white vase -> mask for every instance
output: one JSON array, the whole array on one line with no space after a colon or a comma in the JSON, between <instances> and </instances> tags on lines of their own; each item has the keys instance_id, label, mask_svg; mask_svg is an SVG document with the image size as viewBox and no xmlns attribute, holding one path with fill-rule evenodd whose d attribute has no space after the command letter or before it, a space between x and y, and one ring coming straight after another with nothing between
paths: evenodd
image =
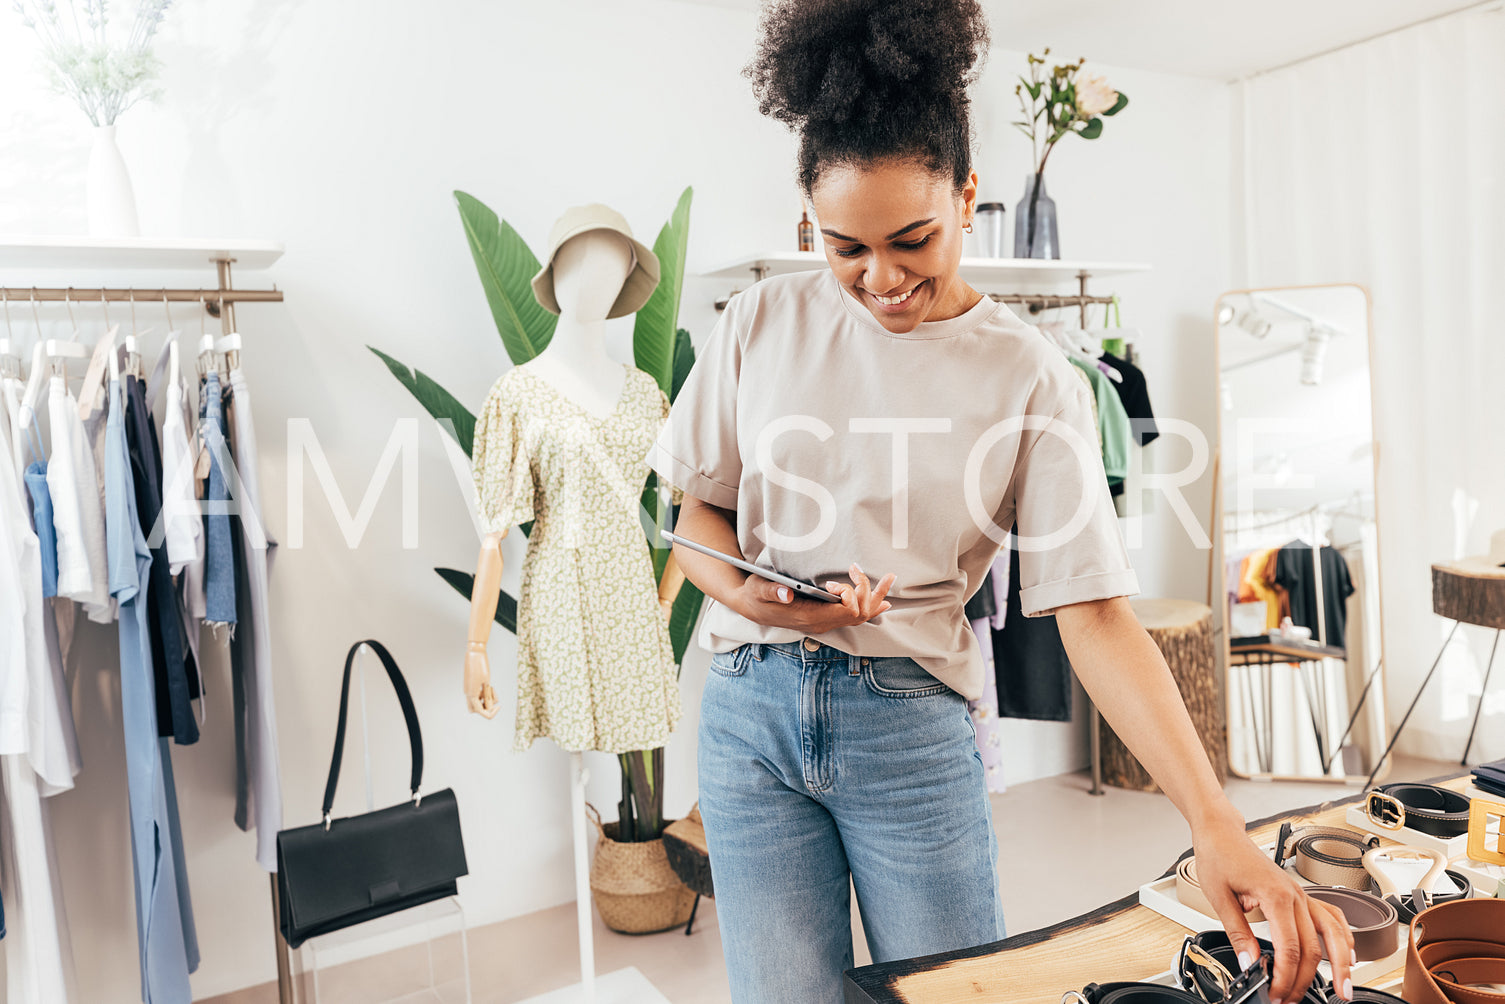
<instances>
[{"instance_id":1,"label":"white vase","mask_svg":"<svg viewBox=\"0 0 1505 1004\"><path fill-rule=\"evenodd\" d=\"M87 202L89 235L99 237L137 237L140 233L133 189L125 163L115 141L115 125L96 127L88 168L87 187Z\"/></svg>"}]
</instances>

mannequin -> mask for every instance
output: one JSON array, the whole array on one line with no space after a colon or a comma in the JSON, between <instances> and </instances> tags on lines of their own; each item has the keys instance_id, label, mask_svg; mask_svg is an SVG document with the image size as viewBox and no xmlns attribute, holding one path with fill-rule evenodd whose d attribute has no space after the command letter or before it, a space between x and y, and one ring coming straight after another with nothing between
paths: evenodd
<instances>
[{"instance_id":1,"label":"mannequin","mask_svg":"<svg viewBox=\"0 0 1505 1004\"><path fill-rule=\"evenodd\" d=\"M596 496L591 516L610 526L603 537L581 527L586 520L578 489L581 438L596 436L604 452L616 450L613 476L639 469L624 456L621 436L642 436L667 415L668 400L651 376L611 360L604 348L605 320L637 311L658 281L657 261L652 251L632 240L624 219L604 206L571 209L555 226L549 260L532 282L539 304L561 316L546 350L498 380L481 413L473 459L479 485L506 482L498 497L481 490L480 505L492 529L482 540L474 583L464 670L464 687L469 710L490 719L499 711L486 654L503 565L500 543L511 523L536 518L534 539L524 571L524 597L519 606L519 740L525 746L535 735L550 734L569 749L581 981L577 1000L596 1001L586 809L586 772L581 749L617 751L655 745L663 740L634 732L631 742L612 726L613 714L591 718L595 729L539 730L533 718L524 727L524 693L547 687L540 674L540 631L557 641L581 637L570 630L581 623L528 619L527 610L538 597L529 586L561 592L543 597L544 605L568 616L618 614L609 603L582 603L637 596L625 622L609 621L627 632L611 636L602 664L631 687L638 667L656 666L658 686L673 688L676 699L668 727L678 715L677 683L662 674L673 669L666 624L683 577L671 553L656 594L664 624L655 625L651 606L643 609L651 569L642 550L638 520ZM585 596L578 583L602 579L584 555L602 555L624 562L621 593ZM605 977L615 999L645 999L640 990L614 995L642 975L629 968ZM599 635L589 645L573 650L590 664L601 652ZM553 452L537 439L546 431L559 434ZM514 376L518 370L547 385L552 393ZM646 447L646 439L628 450L633 463ZM585 711L597 715L596 696L586 695ZM561 466L576 478L573 498L568 476L560 481ZM515 423L530 427L537 454L528 453L530 434ZM515 500L520 478L528 483ZM561 559L568 573L558 578Z\"/></svg>"},{"instance_id":2,"label":"mannequin","mask_svg":"<svg viewBox=\"0 0 1505 1004\"><path fill-rule=\"evenodd\" d=\"M599 418L610 414L624 390L626 371L605 353L605 320L633 266L634 252L628 240L611 230L591 230L567 240L553 259L554 289L560 308L560 318L551 341L539 355L521 366L550 384L589 413ZM487 647L499 593L503 562L500 543L508 528L487 534L480 547L473 591L464 674L464 687L469 711L494 719L499 707L491 682ZM684 579L671 552L659 588L659 602L667 617Z\"/></svg>"}]
</instances>

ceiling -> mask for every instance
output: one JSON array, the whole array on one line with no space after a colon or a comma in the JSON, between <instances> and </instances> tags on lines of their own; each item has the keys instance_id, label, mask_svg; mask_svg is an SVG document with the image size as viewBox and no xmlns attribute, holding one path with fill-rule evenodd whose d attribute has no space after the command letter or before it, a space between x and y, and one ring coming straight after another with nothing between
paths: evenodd
<instances>
[{"instance_id":1,"label":"ceiling","mask_svg":"<svg viewBox=\"0 0 1505 1004\"><path fill-rule=\"evenodd\" d=\"M1264 0L1260 3L1199 0L1049 0L1035 3L1018 0L982 0L989 18L994 46L1010 50L1038 52L1049 44L1053 55L1070 60L1086 55L1093 63L1231 81L1479 3L1475 0ZM760 0L689 0L719 6L756 10Z\"/></svg>"}]
</instances>

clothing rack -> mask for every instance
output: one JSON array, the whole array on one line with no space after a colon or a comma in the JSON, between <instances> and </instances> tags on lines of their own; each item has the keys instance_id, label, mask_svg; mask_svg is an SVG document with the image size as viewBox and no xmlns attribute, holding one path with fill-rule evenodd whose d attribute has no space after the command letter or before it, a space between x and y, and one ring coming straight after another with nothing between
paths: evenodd
<instances>
[{"instance_id":1,"label":"clothing rack","mask_svg":"<svg viewBox=\"0 0 1505 1004\"><path fill-rule=\"evenodd\" d=\"M232 286L232 266L237 259L229 256L214 255L207 258L216 266L217 288L173 288L102 287L92 288L58 287L0 287L0 299L5 305L44 302L123 302L148 304L166 302L202 302L209 314L220 320L222 334L236 333L235 306L236 302L283 302L284 294L274 286L269 290L237 289ZM280 932L280 905L278 900L277 875L273 872L269 877L273 933L278 975L278 996L281 1004L291 1004L296 999L289 947Z\"/></svg>"}]
</instances>

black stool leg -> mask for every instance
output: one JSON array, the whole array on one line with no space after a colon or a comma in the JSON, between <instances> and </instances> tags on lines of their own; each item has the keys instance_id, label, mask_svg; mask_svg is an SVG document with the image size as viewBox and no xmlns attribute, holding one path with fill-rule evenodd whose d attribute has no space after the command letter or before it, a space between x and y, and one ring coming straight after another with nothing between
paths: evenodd
<instances>
[{"instance_id":1,"label":"black stool leg","mask_svg":"<svg viewBox=\"0 0 1505 1004\"><path fill-rule=\"evenodd\" d=\"M692 905L692 909L685 931L685 936L690 936L692 932L694 922L701 896L697 893L696 899Z\"/></svg>"},{"instance_id":2,"label":"black stool leg","mask_svg":"<svg viewBox=\"0 0 1505 1004\"><path fill-rule=\"evenodd\" d=\"M1501 631L1497 629L1481 690L1481 693L1460 764L1467 766L1472 743L1486 696L1493 664L1500 637Z\"/></svg>"},{"instance_id":3,"label":"black stool leg","mask_svg":"<svg viewBox=\"0 0 1505 1004\"><path fill-rule=\"evenodd\" d=\"M1454 625L1406 712L1396 728L1383 752L1376 762L1364 785L1366 791L1370 788L1377 774L1392 750L1438 666L1461 622L1456 620Z\"/></svg>"}]
</instances>

